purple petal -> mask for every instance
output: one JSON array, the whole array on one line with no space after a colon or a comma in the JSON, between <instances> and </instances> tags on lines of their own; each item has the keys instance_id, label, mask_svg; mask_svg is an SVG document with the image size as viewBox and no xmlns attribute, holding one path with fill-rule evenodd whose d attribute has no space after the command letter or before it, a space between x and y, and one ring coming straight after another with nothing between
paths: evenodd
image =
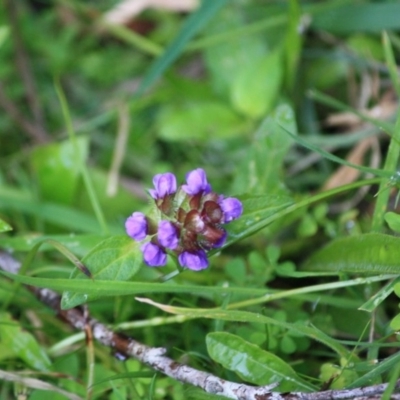
<instances>
[{"instance_id":1,"label":"purple petal","mask_svg":"<svg viewBox=\"0 0 400 400\"><path fill-rule=\"evenodd\" d=\"M211 192L211 186L208 184L206 174L204 170L199 168L188 173L186 176L187 185L182 185L182 189L189 195L195 195L201 192L206 194Z\"/></svg>"},{"instance_id":2,"label":"purple petal","mask_svg":"<svg viewBox=\"0 0 400 400\"><path fill-rule=\"evenodd\" d=\"M227 233L224 229L223 231L224 231L222 235L218 240L214 242L213 247L213 248L217 248L222 247L225 243L227 237Z\"/></svg>"},{"instance_id":3,"label":"purple petal","mask_svg":"<svg viewBox=\"0 0 400 400\"><path fill-rule=\"evenodd\" d=\"M157 245L153 243L149 242L144 244L141 247L141 251L142 251L145 263L149 266L156 267L163 266L166 264L167 256L163 249L162 249Z\"/></svg>"},{"instance_id":4,"label":"purple petal","mask_svg":"<svg viewBox=\"0 0 400 400\"><path fill-rule=\"evenodd\" d=\"M235 219L237 219L241 215L243 211L243 207L241 202L238 199L234 198L224 198L220 203L220 205L224 213L224 222L226 223L230 222Z\"/></svg>"},{"instance_id":5,"label":"purple petal","mask_svg":"<svg viewBox=\"0 0 400 400\"><path fill-rule=\"evenodd\" d=\"M138 241L143 240L147 236L148 230L148 225L147 220L144 214L140 212L135 212L125 221L125 228L128 235L134 239Z\"/></svg>"},{"instance_id":6,"label":"purple petal","mask_svg":"<svg viewBox=\"0 0 400 400\"><path fill-rule=\"evenodd\" d=\"M171 222L163 220L159 222L158 229L158 240L161 245L165 247L173 250L174 249L178 246L179 243L178 230Z\"/></svg>"},{"instance_id":7,"label":"purple petal","mask_svg":"<svg viewBox=\"0 0 400 400\"><path fill-rule=\"evenodd\" d=\"M191 252L185 251L180 254L178 258L179 262L182 267L185 267L195 271L198 271L204 269L208 267L208 261L207 256L204 250L199 250L195 252Z\"/></svg>"},{"instance_id":8,"label":"purple petal","mask_svg":"<svg viewBox=\"0 0 400 400\"><path fill-rule=\"evenodd\" d=\"M149 192L151 196L155 199L159 199L171 194L175 193L177 189L177 184L175 176L171 173L167 172L168 173L154 175L153 182L155 189L150 189Z\"/></svg>"}]
</instances>

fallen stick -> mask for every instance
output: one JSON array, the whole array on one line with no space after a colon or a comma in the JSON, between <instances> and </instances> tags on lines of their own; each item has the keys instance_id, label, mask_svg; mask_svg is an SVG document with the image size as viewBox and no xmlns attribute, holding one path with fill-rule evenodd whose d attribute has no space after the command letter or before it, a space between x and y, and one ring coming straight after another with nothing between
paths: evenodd
<instances>
[{"instance_id":1,"label":"fallen stick","mask_svg":"<svg viewBox=\"0 0 400 400\"><path fill-rule=\"evenodd\" d=\"M114 331L95 319L85 314L82 306L63 311L60 307L61 295L49 289L43 289L27 286L41 302L53 309L60 318L78 330L83 331L90 327L94 340L110 348L123 359L131 357L136 359L155 370L180 382L189 384L200 388L209 393L239 400L340 400L344 399L363 400L379 400L387 387L387 383L360 388L341 390L329 390L320 392L308 393L299 392L277 393L272 391L277 384L259 387L227 381L211 374L177 362L165 355L167 351L164 347L155 348L145 345L121 333ZM0 252L0 269L17 274L21 264L6 252ZM392 394L391 400L400 400L400 394ZM400 379L395 384L395 391L400 391Z\"/></svg>"}]
</instances>

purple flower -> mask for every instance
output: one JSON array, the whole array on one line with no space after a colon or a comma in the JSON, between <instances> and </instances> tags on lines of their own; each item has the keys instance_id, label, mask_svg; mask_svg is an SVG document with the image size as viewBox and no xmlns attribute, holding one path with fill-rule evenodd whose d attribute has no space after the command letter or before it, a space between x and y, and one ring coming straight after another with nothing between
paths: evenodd
<instances>
[{"instance_id":1,"label":"purple flower","mask_svg":"<svg viewBox=\"0 0 400 400\"><path fill-rule=\"evenodd\" d=\"M179 243L178 230L171 222L163 220L159 222L158 229L158 240L161 245L165 247L173 250L174 249L178 246Z\"/></svg>"},{"instance_id":2,"label":"purple flower","mask_svg":"<svg viewBox=\"0 0 400 400\"><path fill-rule=\"evenodd\" d=\"M226 198L221 201L220 200L220 205L223 211L224 215L224 223L226 223L230 222L235 219L237 219L241 215L243 211L243 207L241 202L238 199L230 197L231 198Z\"/></svg>"},{"instance_id":3,"label":"purple flower","mask_svg":"<svg viewBox=\"0 0 400 400\"><path fill-rule=\"evenodd\" d=\"M166 264L167 256L165 252L162 248L155 244L150 242L146 243L141 246L141 250L143 254L144 260L147 265L150 266L154 267L163 266Z\"/></svg>"},{"instance_id":4,"label":"purple flower","mask_svg":"<svg viewBox=\"0 0 400 400\"><path fill-rule=\"evenodd\" d=\"M177 189L177 185L175 176L171 173L167 172L168 173L154 175L153 182L155 189L150 189L149 192L151 196L155 199L163 198L168 195L175 193Z\"/></svg>"},{"instance_id":5,"label":"purple flower","mask_svg":"<svg viewBox=\"0 0 400 400\"><path fill-rule=\"evenodd\" d=\"M186 176L187 185L182 185L182 189L189 195L195 195L201 193L207 194L211 192L211 186L208 184L205 171L201 167L188 173Z\"/></svg>"},{"instance_id":6,"label":"purple flower","mask_svg":"<svg viewBox=\"0 0 400 400\"><path fill-rule=\"evenodd\" d=\"M178 258L179 262L182 267L185 267L195 271L198 271L204 269L208 267L208 261L207 256L204 250L196 250L198 251L194 252L185 251L180 254Z\"/></svg>"},{"instance_id":7,"label":"purple flower","mask_svg":"<svg viewBox=\"0 0 400 400\"><path fill-rule=\"evenodd\" d=\"M139 212L135 212L125 221L125 228L128 235L134 239L138 241L143 240L147 236L148 230L148 225L146 217L143 213Z\"/></svg>"}]
</instances>

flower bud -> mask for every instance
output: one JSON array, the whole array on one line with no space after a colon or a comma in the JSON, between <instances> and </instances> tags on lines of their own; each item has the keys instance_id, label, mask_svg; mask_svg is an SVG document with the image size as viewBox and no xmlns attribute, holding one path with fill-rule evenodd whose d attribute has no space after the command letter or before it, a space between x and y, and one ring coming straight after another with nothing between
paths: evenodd
<instances>
[{"instance_id":1,"label":"flower bud","mask_svg":"<svg viewBox=\"0 0 400 400\"><path fill-rule=\"evenodd\" d=\"M174 194L177 189L177 185L175 176L171 173L167 172L168 173L154 175L153 182L155 189L150 189L149 192L151 196L155 199L159 199L163 198L168 195Z\"/></svg>"},{"instance_id":2,"label":"flower bud","mask_svg":"<svg viewBox=\"0 0 400 400\"><path fill-rule=\"evenodd\" d=\"M164 266L166 263L166 258L167 256L165 252L162 248L155 244L150 242L149 242L142 245L141 249L145 263L149 266L155 267Z\"/></svg>"},{"instance_id":3,"label":"flower bud","mask_svg":"<svg viewBox=\"0 0 400 400\"><path fill-rule=\"evenodd\" d=\"M220 205L224 214L224 222L226 223L230 222L235 219L237 219L241 215L243 211L243 207L241 202L238 199L234 198L226 198L220 201Z\"/></svg>"},{"instance_id":4,"label":"flower bud","mask_svg":"<svg viewBox=\"0 0 400 400\"><path fill-rule=\"evenodd\" d=\"M135 212L126 220L125 225L126 231L129 236L138 241L143 240L147 236L148 232L148 224L146 216L140 212Z\"/></svg>"},{"instance_id":5,"label":"flower bud","mask_svg":"<svg viewBox=\"0 0 400 400\"><path fill-rule=\"evenodd\" d=\"M172 223L168 221L163 220L159 222L158 229L158 235L157 235L159 243L163 246L172 250L177 248L179 241L178 231L176 227Z\"/></svg>"},{"instance_id":6,"label":"flower bud","mask_svg":"<svg viewBox=\"0 0 400 400\"><path fill-rule=\"evenodd\" d=\"M179 262L182 267L185 267L190 269L196 271L204 269L208 267L208 261L207 256L204 250L199 250L195 252L193 252L185 251L180 254L178 258Z\"/></svg>"},{"instance_id":7,"label":"flower bud","mask_svg":"<svg viewBox=\"0 0 400 400\"><path fill-rule=\"evenodd\" d=\"M188 173L186 176L187 185L182 185L183 191L190 195L195 195L201 193L208 194L211 190L211 186L208 184L205 171L201 167Z\"/></svg>"}]
</instances>

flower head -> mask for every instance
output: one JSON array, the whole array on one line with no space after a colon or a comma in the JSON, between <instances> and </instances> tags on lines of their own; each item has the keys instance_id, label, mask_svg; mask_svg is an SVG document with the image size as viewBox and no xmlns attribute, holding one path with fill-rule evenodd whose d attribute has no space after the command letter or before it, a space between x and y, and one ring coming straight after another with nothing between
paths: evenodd
<instances>
[{"instance_id":1,"label":"flower head","mask_svg":"<svg viewBox=\"0 0 400 400\"><path fill-rule=\"evenodd\" d=\"M210 250L222 247L227 240L227 232L222 225L237 219L243 212L243 205L238 199L231 197L226 198L212 191L204 170L198 168L186 174L186 183L177 188L176 177L171 173L158 174L153 178L154 188L148 191L154 200L155 212L150 219L142 213L138 212L133 213L126 221L125 225L127 234L138 241L148 238L146 242L141 246L144 262L148 265L153 267L164 266L167 261L167 253L177 256L181 266L197 272L208 267L209 263L207 254Z\"/></svg>"},{"instance_id":2,"label":"flower head","mask_svg":"<svg viewBox=\"0 0 400 400\"><path fill-rule=\"evenodd\" d=\"M175 176L171 173L167 172L168 173L154 175L153 182L155 189L150 189L149 192L153 199L158 199L163 198L168 195L174 194L177 189L177 185Z\"/></svg>"},{"instance_id":3,"label":"flower head","mask_svg":"<svg viewBox=\"0 0 400 400\"><path fill-rule=\"evenodd\" d=\"M152 242L149 242L142 245L141 249L145 263L149 266L155 267L164 266L166 263L166 254L164 250L160 247Z\"/></svg>"},{"instance_id":4,"label":"flower head","mask_svg":"<svg viewBox=\"0 0 400 400\"><path fill-rule=\"evenodd\" d=\"M148 225L146 216L140 212L135 212L126 220L125 225L126 231L129 236L138 241L143 240L147 236L148 230Z\"/></svg>"},{"instance_id":5,"label":"flower head","mask_svg":"<svg viewBox=\"0 0 400 400\"><path fill-rule=\"evenodd\" d=\"M168 221L163 220L159 222L158 229L158 240L161 245L172 250L176 248L178 246L179 242L178 231L176 227L172 223Z\"/></svg>"},{"instance_id":6,"label":"flower head","mask_svg":"<svg viewBox=\"0 0 400 400\"><path fill-rule=\"evenodd\" d=\"M211 188L210 184L208 184L205 171L199 168L188 173L186 176L187 185L182 185L182 189L188 194L193 196L201 193L207 194L207 193L211 192Z\"/></svg>"},{"instance_id":7,"label":"flower head","mask_svg":"<svg viewBox=\"0 0 400 400\"><path fill-rule=\"evenodd\" d=\"M230 222L235 219L237 219L241 215L243 211L243 207L241 202L238 199L230 197L223 199L220 203L220 205L224 214L224 223L226 223Z\"/></svg>"},{"instance_id":8,"label":"flower head","mask_svg":"<svg viewBox=\"0 0 400 400\"><path fill-rule=\"evenodd\" d=\"M207 256L204 250L199 250L195 252L191 252L185 251L180 254L178 258L179 262L182 267L185 267L195 271L198 271L204 269L208 267L208 261Z\"/></svg>"}]
</instances>

